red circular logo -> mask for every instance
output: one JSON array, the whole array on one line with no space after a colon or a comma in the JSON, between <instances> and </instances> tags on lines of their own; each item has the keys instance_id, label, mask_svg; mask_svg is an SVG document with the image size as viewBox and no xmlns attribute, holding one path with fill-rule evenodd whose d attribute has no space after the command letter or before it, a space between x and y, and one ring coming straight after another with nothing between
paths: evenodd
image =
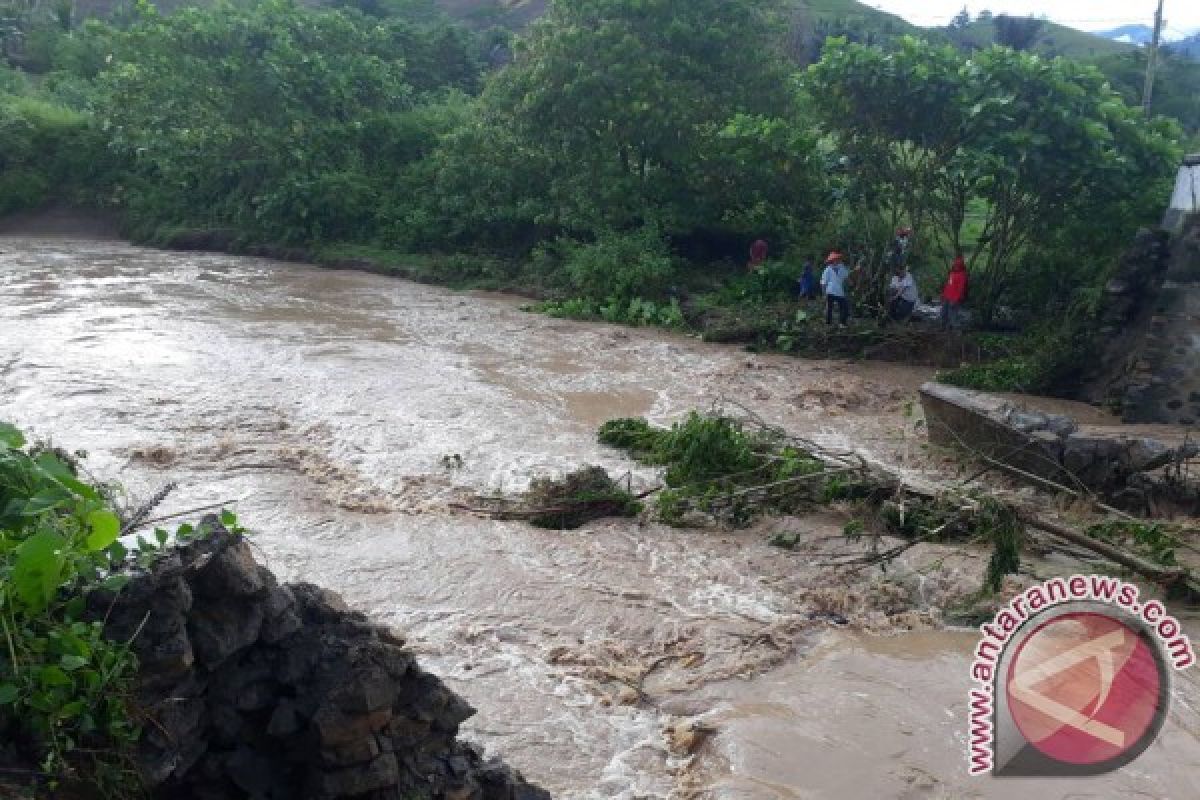
<instances>
[{"instance_id":1,"label":"red circular logo","mask_svg":"<svg viewBox=\"0 0 1200 800\"><path fill-rule=\"evenodd\" d=\"M1043 754L1064 764L1095 765L1111 761L1145 744L1146 737L1152 737L1166 679L1146 637L1117 619L1098 613L1081 612L1059 616L1041 625L1022 642L1008 669L1006 692L1011 716L1025 740Z\"/></svg>"}]
</instances>

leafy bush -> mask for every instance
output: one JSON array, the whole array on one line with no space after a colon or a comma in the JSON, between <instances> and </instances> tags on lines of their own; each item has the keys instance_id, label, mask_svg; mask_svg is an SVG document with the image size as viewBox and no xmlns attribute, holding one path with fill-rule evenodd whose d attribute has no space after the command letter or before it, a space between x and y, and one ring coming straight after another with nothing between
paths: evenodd
<instances>
[{"instance_id":1,"label":"leafy bush","mask_svg":"<svg viewBox=\"0 0 1200 800\"><path fill-rule=\"evenodd\" d=\"M611 420L599 428L598 438L600 442L626 451L639 462L664 467L664 480L667 488L657 495L658 519L673 525L683 524L686 511L693 510L724 518L737 525L745 524L759 512L791 510L808 499L806 487L797 487L773 497L753 497L737 489L777 484L819 473L823 470L822 462L811 454L779 441L768 430L748 429L741 421L723 415L692 413L669 429L655 428L641 418ZM819 481L814 484L819 489L825 484Z\"/></svg>"},{"instance_id":2,"label":"leafy bush","mask_svg":"<svg viewBox=\"0 0 1200 800\"><path fill-rule=\"evenodd\" d=\"M574 530L593 520L609 517L633 517L642 512L642 506L628 490L618 485L602 467L583 467L566 475L560 480L540 478L534 480L525 496L525 503L538 511L528 518L533 526L554 530Z\"/></svg>"},{"instance_id":3,"label":"leafy bush","mask_svg":"<svg viewBox=\"0 0 1200 800\"><path fill-rule=\"evenodd\" d=\"M39 445L27 446L23 435L10 425L0 423L0 740L11 743L52 781L89 784L110 796L127 797L136 791L137 775L130 760L140 733L129 697L138 666L126 642L113 642L104 637L103 623L87 613L87 594L95 589L119 590L127 580L122 572L130 553L121 541L122 525L107 488L82 479L75 459L61 451ZM156 530L154 541L138 536L138 562L147 563L171 538L165 530ZM221 519L232 530L240 532L234 516L226 512ZM197 531L183 525L175 536L187 538Z\"/></svg>"},{"instance_id":4,"label":"leafy bush","mask_svg":"<svg viewBox=\"0 0 1200 800\"><path fill-rule=\"evenodd\" d=\"M626 302L639 297L657 297L667 289L674 274L674 266L667 244L656 228L648 225L636 231L624 233L610 231L600 234L594 242L585 244L561 239L558 244L563 253L563 268L572 288L590 298L608 298Z\"/></svg>"},{"instance_id":5,"label":"leafy bush","mask_svg":"<svg viewBox=\"0 0 1200 800\"><path fill-rule=\"evenodd\" d=\"M30 96L0 96L0 214L36 208L52 200L74 202L91 199L104 192L109 182L106 166L111 160L104 151L104 138L87 115L50 101Z\"/></svg>"},{"instance_id":6,"label":"leafy bush","mask_svg":"<svg viewBox=\"0 0 1200 800\"><path fill-rule=\"evenodd\" d=\"M941 372L937 375L937 380L950 385L982 391L1037 391L1043 383L1043 377L1036 362L1026 357L1011 357L988 363L971 365L952 370Z\"/></svg>"},{"instance_id":7,"label":"leafy bush","mask_svg":"<svg viewBox=\"0 0 1200 800\"><path fill-rule=\"evenodd\" d=\"M654 326L677 329L686 328L687 322L678 300L674 297L667 303L658 303L639 297L634 297L626 302L616 297L610 297L605 302L584 298L573 298L562 301L551 301L532 306L533 310L555 317L567 319L596 320L636 326Z\"/></svg>"},{"instance_id":8,"label":"leafy bush","mask_svg":"<svg viewBox=\"0 0 1200 800\"><path fill-rule=\"evenodd\" d=\"M0 172L0 215L37 208L45 204L49 195L49 184L45 176L35 171L24 168L14 168Z\"/></svg>"},{"instance_id":9,"label":"leafy bush","mask_svg":"<svg viewBox=\"0 0 1200 800\"><path fill-rule=\"evenodd\" d=\"M85 779L107 785L132 779L126 760L138 733L128 710L128 692L137 666L126 645L105 640L101 622L86 619L83 591L102 585L115 585L108 577L126 555L118 540L121 524L103 491L80 480L71 461L52 450L25 447L24 437L13 427L0 424L0 579L0 624L5 642L0 651L0 731L39 759L42 770L57 777L79 769Z\"/></svg>"}]
</instances>

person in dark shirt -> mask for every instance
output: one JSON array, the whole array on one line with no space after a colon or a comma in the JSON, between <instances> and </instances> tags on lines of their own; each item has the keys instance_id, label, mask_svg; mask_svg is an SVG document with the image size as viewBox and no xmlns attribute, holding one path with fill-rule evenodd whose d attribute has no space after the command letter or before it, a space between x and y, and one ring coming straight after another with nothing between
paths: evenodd
<instances>
[{"instance_id":1,"label":"person in dark shirt","mask_svg":"<svg viewBox=\"0 0 1200 800\"><path fill-rule=\"evenodd\" d=\"M805 259L803 266L803 271L801 277L797 280L796 289L797 298L803 300L813 300L817 295L817 282L814 270L814 264L812 259Z\"/></svg>"}]
</instances>

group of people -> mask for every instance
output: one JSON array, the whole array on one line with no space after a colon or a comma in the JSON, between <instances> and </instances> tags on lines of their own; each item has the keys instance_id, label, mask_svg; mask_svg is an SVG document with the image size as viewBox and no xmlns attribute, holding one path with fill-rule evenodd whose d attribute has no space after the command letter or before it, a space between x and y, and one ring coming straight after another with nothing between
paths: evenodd
<instances>
[{"instance_id":1,"label":"group of people","mask_svg":"<svg viewBox=\"0 0 1200 800\"><path fill-rule=\"evenodd\" d=\"M811 300L817 297L818 287L826 299L826 323L833 326L836 315L837 324L846 328L850 314L849 283L851 277L861 266L861 262L850 268L841 252L832 251L827 258L818 284L812 260L805 260L802 276L798 279L796 293L802 299ZM893 272L887 291L886 319L901 322L911 318L920 299L917 284L908 267L908 253L913 231L907 227L898 230L888 254L888 262ZM944 329L959 327L962 307L968 296L968 273L965 259L961 253L956 256L941 290L941 324ZM769 245L760 238L751 247L749 270L754 271L766 261Z\"/></svg>"}]
</instances>

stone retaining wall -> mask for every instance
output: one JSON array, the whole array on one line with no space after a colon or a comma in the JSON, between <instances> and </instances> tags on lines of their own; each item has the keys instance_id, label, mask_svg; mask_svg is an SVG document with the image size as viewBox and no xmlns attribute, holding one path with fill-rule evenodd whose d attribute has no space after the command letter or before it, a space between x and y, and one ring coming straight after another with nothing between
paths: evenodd
<instances>
[{"instance_id":1,"label":"stone retaining wall","mask_svg":"<svg viewBox=\"0 0 1200 800\"><path fill-rule=\"evenodd\" d=\"M498 761L485 761L474 747L456 740L459 725L475 711L419 665L398 636L348 608L336 595L309 584L282 585L255 561L246 540L230 535L209 519L213 535L176 549L118 594L94 593L89 606L113 638L132 641L141 666L136 702L147 720L137 762L155 797L177 800L231 800L241 798L282 800L358 798L385 800L547 800L550 796Z\"/></svg>"},{"instance_id":2,"label":"stone retaining wall","mask_svg":"<svg viewBox=\"0 0 1200 800\"><path fill-rule=\"evenodd\" d=\"M1160 423L1193 426L1200 424L1200 214L1189 218L1180 233L1171 240L1170 248L1134 248L1117 279L1110 283L1106 313L1113 313L1100 332L1109 342L1097 364L1116 367L1108 383L1109 401L1119 409L1125 423ZM1127 275L1144 278L1141 282L1127 279Z\"/></svg>"}]
</instances>

